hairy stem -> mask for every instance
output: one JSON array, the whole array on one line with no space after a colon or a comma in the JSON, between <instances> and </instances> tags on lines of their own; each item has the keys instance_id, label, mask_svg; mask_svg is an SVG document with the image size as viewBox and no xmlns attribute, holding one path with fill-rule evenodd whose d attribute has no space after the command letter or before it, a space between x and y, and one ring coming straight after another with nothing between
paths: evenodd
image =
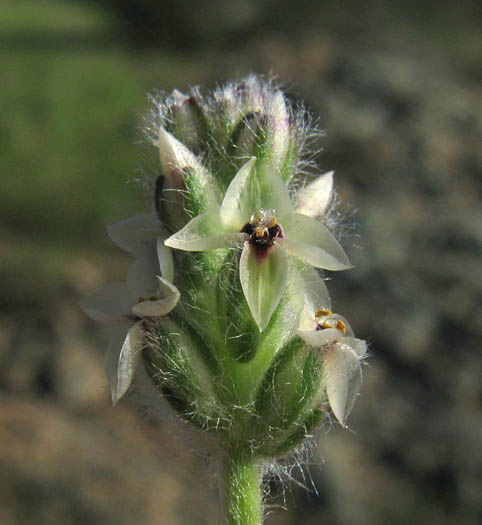
<instances>
[{"instance_id":1,"label":"hairy stem","mask_svg":"<svg viewBox=\"0 0 482 525\"><path fill-rule=\"evenodd\" d=\"M256 461L249 452L239 450L234 447L227 447L224 468L225 497L226 521L227 525L262 525L263 519L262 476L263 475L262 468Z\"/></svg>"}]
</instances>

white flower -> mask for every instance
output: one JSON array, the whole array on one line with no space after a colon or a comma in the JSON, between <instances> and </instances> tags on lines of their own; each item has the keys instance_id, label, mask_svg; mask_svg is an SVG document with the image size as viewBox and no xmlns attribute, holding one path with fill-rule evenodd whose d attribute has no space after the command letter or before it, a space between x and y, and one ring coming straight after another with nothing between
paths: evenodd
<instances>
[{"instance_id":1,"label":"white flower","mask_svg":"<svg viewBox=\"0 0 482 525\"><path fill-rule=\"evenodd\" d=\"M104 362L114 405L123 396L131 385L142 350L144 333L143 326L146 319L153 319L167 314L175 307L180 297L179 291L166 277L172 278L172 256L162 242L158 240L159 226L154 217L139 215L108 228L109 235L119 246L137 257L130 267L127 282L112 283L96 291L86 300L81 303L83 310L93 319L106 324L117 325L106 353ZM158 276L160 272L164 277Z\"/></svg>"},{"instance_id":2,"label":"white flower","mask_svg":"<svg viewBox=\"0 0 482 525\"><path fill-rule=\"evenodd\" d=\"M240 262L240 280L244 294L254 319L261 332L266 327L285 290L288 271L288 254L298 257L314 267L332 270L344 270L351 266L343 249L323 224L306 215L294 212L287 189L280 176L266 166L256 166L256 158L252 157L239 171L230 183L221 205L195 217L178 232L164 242L169 247L190 251L204 251L234 246L243 247Z\"/></svg>"},{"instance_id":3,"label":"white flower","mask_svg":"<svg viewBox=\"0 0 482 525\"><path fill-rule=\"evenodd\" d=\"M309 345L314 347L322 353L324 366L323 373L328 400L335 416L343 426L355 402L361 383L362 375L360 362L366 352L366 342L355 338L352 330L347 321L342 317L332 313L329 295L323 281L312 272L310 281L307 286L306 301L300 319L298 334Z\"/></svg>"}]
</instances>

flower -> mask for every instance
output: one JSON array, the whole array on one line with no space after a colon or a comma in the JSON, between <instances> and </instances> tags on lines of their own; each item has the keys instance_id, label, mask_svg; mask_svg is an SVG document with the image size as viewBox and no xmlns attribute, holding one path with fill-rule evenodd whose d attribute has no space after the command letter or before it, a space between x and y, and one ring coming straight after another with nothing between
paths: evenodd
<instances>
[{"instance_id":1,"label":"flower","mask_svg":"<svg viewBox=\"0 0 482 525\"><path fill-rule=\"evenodd\" d=\"M280 176L264 164L258 165L253 157L240 168L228 187L221 205L193 218L180 230L165 241L166 246L187 251L202 251L237 246L243 248L240 260L240 282L252 315L261 332L265 329L285 290L288 273L288 254L298 257L314 267L332 270L343 270L349 268L350 264L344 250L321 222L293 210L288 192Z\"/></svg>"},{"instance_id":2,"label":"flower","mask_svg":"<svg viewBox=\"0 0 482 525\"><path fill-rule=\"evenodd\" d=\"M173 277L172 256L162 242L158 240L159 228L154 217L139 215L108 228L108 233L117 245L136 256L129 270L127 282L112 283L96 291L87 299L81 303L82 310L93 319L106 324L117 325L105 355L104 363L111 391L112 400L114 404L126 393L132 382L143 346L145 320L153 319L167 314L175 307L180 297L179 291L170 281Z\"/></svg>"},{"instance_id":3,"label":"flower","mask_svg":"<svg viewBox=\"0 0 482 525\"><path fill-rule=\"evenodd\" d=\"M332 312L330 299L323 281L313 270L305 297L305 304L300 317L300 323L297 333L306 343L320 351L323 356L323 374L328 400L333 413L343 426L355 402L361 383L362 375L360 362L366 353L366 342L355 338L351 327L344 318ZM309 273L306 269L305 274Z\"/></svg>"}]
</instances>

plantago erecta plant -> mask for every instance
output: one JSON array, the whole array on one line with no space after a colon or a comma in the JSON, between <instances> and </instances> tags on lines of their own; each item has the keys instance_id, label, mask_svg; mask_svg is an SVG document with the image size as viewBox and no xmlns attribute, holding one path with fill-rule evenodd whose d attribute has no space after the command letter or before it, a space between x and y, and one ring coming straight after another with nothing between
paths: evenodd
<instances>
[{"instance_id":1,"label":"plantago erecta plant","mask_svg":"<svg viewBox=\"0 0 482 525\"><path fill-rule=\"evenodd\" d=\"M148 138L159 149L161 173L155 183L153 215L140 215L108 228L112 240L135 257L126 283L108 285L82 304L86 312L97 320L121 324L106 354L106 368L114 403L128 390L140 360L158 391L184 419L202 431L216 434L224 461L225 505L228 524L259 525L263 518L262 478L269 462L294 450L330 411L343 426L357 395L361 380L361 361L367 348L364 342L355 338L347 321L333 312L321 270L336 271L351 268L345 252L326 225L334 178L331 172L307 182L306 143L312 133L304 111L294 109L276 86L253 76L203 97L195 88L188 96L176 91L170 96L157 100L147 130Z\"/></svg>"}]
</instances>

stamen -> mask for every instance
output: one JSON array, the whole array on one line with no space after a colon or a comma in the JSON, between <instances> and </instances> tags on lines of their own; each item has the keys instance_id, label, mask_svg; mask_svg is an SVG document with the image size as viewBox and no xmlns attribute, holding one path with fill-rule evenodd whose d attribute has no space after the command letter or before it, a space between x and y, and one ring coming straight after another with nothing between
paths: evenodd
<instances>
[{"instance_id":1,"label":"stamen","mask_svg":"<svg viewBox=\"0 0 482 525\"><path fill-rule=\"evenodd\" d=\"M262 260L266 257L269 248L276 242L276 238L283 237L282 230L277 221L274 215L274 210L261 210L256 214L252 215L249 222L242 228L241 232L248 234L250 238L247 240L257 249L257 254Z\"/></svg>"},{"instance_id":2,"label":"stamen","mask_svg":"<svg viewBox=\"0 0 482 525\"><path fill-rule=\"evenodd\" d=\"M347 328L345 323L340 319L335 318L332 311L328 309L319 309L315 315L315 320L318 326L317 330L318 329L329 328L334 328L340 331L345 336Z\"/></svg>"},{"instance_id":3,"label":"stamen","mask_svg":"<svg viewBox=\"0 0 482 525\"><path fill-rule=\"evenodd\" d=\"M330 318L333 314L333 312L329 309L320 309L315 313L315 317L318 318L329 316Z\"/></svg>"}]
</instances>

